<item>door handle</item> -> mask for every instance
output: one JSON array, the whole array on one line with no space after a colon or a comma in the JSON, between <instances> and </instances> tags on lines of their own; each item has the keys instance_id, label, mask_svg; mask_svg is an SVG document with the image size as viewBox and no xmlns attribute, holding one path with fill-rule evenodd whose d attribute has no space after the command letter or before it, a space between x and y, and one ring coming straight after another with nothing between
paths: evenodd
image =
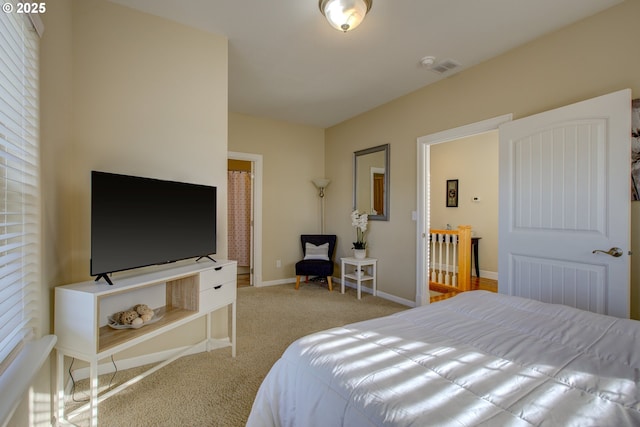
<instances>
[{"instance_id":1,"label":"door handle","mask_svg":"<svg viewBox=\"0 0 640 427\"><path fill-rule=\"evenodd\" d=\"M617 247L613 247L608 250L609 251L599 250L593 250L592 254L593 253L602 253L607 254L614 257L621 257L623 254L623 250Z\"/></svg>"}]
</instances>

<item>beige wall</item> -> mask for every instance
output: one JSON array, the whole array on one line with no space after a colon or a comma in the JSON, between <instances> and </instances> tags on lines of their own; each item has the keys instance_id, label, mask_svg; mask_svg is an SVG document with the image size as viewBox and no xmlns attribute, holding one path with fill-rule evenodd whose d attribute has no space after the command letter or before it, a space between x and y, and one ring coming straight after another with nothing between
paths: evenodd
<instances>
[{"instance_id":1,"label":"beige wall","mask_svg":"<svg viewBox=\"0 0 640 427\"><path fill-rule=\"evenodd\" d=\"M263 155L263 188L262 195L263 213L262 282L271 282L285 281L295 276L295 263L301 259L300 234L309 234L320 233L320 197L311 179L324 177L324 130L320 128L293 124L234 113L229 113L229 151ZM326 191L326 200L331 198L334 184L330 183ZM281 268L276 267L276 260L281 260ZM332 227L327 227L326 233L333 233Z\"/></svg>"},{"instance_id":2,"label":"beige wall","mask_svg":"<svg viewBox=\"0 0 640 427\"><path fill-rule=\"evenodd\" d=\"M48 5L43 18L46 28L41 43L41 136L43 251L42 273L43 284L40 334L53 332L53 288L58 285L89 278L90 173L92 169L214 185L218 186L218 217L218 257L226 258L227 76L227 39L193 29L101 0L58 0ZM144 353L199 341L205 328L202 320L145 345ZM40 404L48 400L50 379L53 375L50 362L39 376L35 385ZM27 425L27 401L21 404L12 420L11 425ZM217 333L226 335L227 310L220 310L214 317ZM40 406L35 425L50 425L51 415Z\"/></svg>"},{"instance_id":3,"label":"beige wall","mask_svg":"<svg viewBox=\"0 0 640 427\"><path fill-rule=\"evenodd\" d=\"M481 271L490 272L489 277L497 280L498 264L498 131L493 131L470 137L430 146L430 176L431 228L445 229L448 223L455 229L460 225L472 225L472 234L482 238L479 242L479 264ZM450 179L458 179L459 190L458 207L446 207L446 181ZM479 197L479 202L472 202L472 197Z\"/></svg>"},{"instance_id":4,"label":"beige wall","mask_svg":"<svg viewBox=\"0 0 640 427\"><path fill-rule=\"evenodd\" d=\"M90 170L98 170L218 186L218 257L225 258L227 245L226 236L227 44L226 39L104 1L75 1L73 21L73 79L74 137L72 179L73 212L77 220L72 230L74 254L72 268L74 280L86 279L89 273L90 241Z\"/></svg>"},{"instance_id":5,"label":"beige wall","mask_svg":"<svg viewBox=\"0 0 640 427\"><path fill-rule=\"evenodd\" d=\"M71 280L71 243L66 234L71 230L71 222L66 210L69 205L69 195L65 190L70 181L72 150L72 106L73 81L72 58L72 0L62 0L49 10L42 16L46 31L41 39L40 54L40 111L42 202L44 235L43 244L43 271L46 283L64 283Z\"/></svg>"},{"instance_id":6,"label":"beige wall","mask_svg":"<svg viewBox=\"0 0 640 427\"><path fill-rule=\"evenodd\" d=\"M70 213L74 225L70 230L72 250L71 268L73 281L86 280L89 274L90 244L90 170L97 170L218 186L218 257L225 259L227 247L226 223L227 183L227 42L225 38L191 28L101 0L89 2L76 0L73 4L73 142L70 170L72 186L65 189L71 198ZM197 342L201 337L201 328L181 328L159 340L145 344L145 352L163 349L165 341L172 347ZM227 316L220 316L225 325Z\"/></svg>"},{"instance_id":7,"label":"beige wall","mask_svg":"<svg viewBox=\"0 0 640 427\"><path fill-rule=\"evenodd\" d=\"M328 223L339 234L338 257L348 253L348 243L355 235L348 218L351 196L351 161L353 151L386 143L391 143L391 202L390 221L373 223L368 236L370 256L379 258L378 289L413 302L416 288L416 224L410 213L416 210L416 158L418 137L510 113L515 119L621 89L631 88L635 97L640 96L640 56L633 53L637 51L637 18L640 14L640 1L629 1L493 59L326 130L326 175L337 184L327 205ZM638 313L639 299L637 293L639 276L633 276L632 313ZM633 209L633 232L636 237L640 219L636 202Z\"/></svg>"},{"instance_id":8,"label":"beige wall","mask_svg":"<svg viewBox=\"0 0 640 427\"><path fill-rule=\"evenodd\" d=\"M70 219L64 211L69 202L63 187L68 183L69 160L71 155L72 123L72 49L71 0L59 0L54 7L48 7L47 13L41 16L47 29L40 42L40 116L41 173L42 239L41 287L39 317L37 335L41 336L53 332L53 292L51 285L71 281L70 263L71 249L70 241L66 236L70 227ZM39 404L38 411L31 414L33 422L29 421L29 403L27 397L21 403L8 425L23 426L31 425L40 426L50 426L51 414L48 410L51 402L52 371L55 365L51 357L38 374L33 387L34 398Z\"/></svg>"}]
</instances>

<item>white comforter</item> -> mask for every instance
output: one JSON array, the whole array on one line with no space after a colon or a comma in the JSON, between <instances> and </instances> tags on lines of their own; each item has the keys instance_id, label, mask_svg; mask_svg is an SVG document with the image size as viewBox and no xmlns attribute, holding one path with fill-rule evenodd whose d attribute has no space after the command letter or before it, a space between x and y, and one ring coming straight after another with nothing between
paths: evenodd
<instances>
[{"instance_id":1,"label":"white comforter","mask_svg":"<svg viewBox=\"0 0 640 427\"><path fill-rule=\"evenodd\" d=\"M640 322L599 315L567 307L480 291L463 293L451 299L389 316L316 333L300 339L290 346L272 368L259 390L248 421L248 427L279 426L304 427L377 426L640 426L640 339Z\"/></svg>"}]
</instances>

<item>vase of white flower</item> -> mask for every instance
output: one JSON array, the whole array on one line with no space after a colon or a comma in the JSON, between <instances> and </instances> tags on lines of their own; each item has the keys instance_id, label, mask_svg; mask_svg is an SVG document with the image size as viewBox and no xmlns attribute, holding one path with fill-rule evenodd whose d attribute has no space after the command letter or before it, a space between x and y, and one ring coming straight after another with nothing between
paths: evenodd
<instances>
[{"instance_id":1,"label":"vase of white flower","mask_svg":"<svg viewBox=\"0 0 640 427\"><path fill-rule=\"evenodd\" d=\"M362 213L355 209L351 214L351 218L352 224L356 229L356 240L357 241L353 242L354 258L363 259L366 257L366 241L363 239L367 229L368 217L367 213Z\"/></svg>"}]
</instances>

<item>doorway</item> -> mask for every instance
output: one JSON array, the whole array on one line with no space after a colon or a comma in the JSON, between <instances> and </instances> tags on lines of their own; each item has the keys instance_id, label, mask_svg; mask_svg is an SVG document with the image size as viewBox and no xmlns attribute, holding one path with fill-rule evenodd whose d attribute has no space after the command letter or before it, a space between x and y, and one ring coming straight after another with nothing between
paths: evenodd
<instances>
[{"instance_id":1,"label":"doorway","mask_svg":"<svg viewBox=\"0 0 640 427\"><path fill-rule=\"evenodd\" d=\"M251 274L253 255L253 163L249 161L232 159L228 159L228 255L229 259L237 261L237 287L252 286Z\"/></svg>"},{"instance_id":2,"label":"doorway","mask_svg":"<svg viewBox=\"0 0 640 427\"><path fill-rule=\"evenodd\" d=\"M509 114L476 123L425 136L418 138L418 181L417 240L416 305L425 305L429 303L430 296L429 289L429 279L428 268L429 250L428 239L431 222L430 209L432 189L430 185L431 167L431 146L437 144L448 142L492 131L497 130L500 124L511 121L513 115ZM439 190L433 188L434 192Z\"/></svg>"},{"instance_id":3,"label":"doorway","mask_svg":"<svg viewBox=\"0 0 640 427\"><path fill-rule=\"evenodd\" d=\"M376 215L385 215L384 208L384 196L385 198L384 190L385 172L384 168L379 168L371 167L371 173L372 177L371 179L372 208L371 212L372 212Z\"/></svg>"},{"instance_id":4,"label":"doorway","mask_svg":"<svg viewBox=\"0 0 640 427\"><path fill-rule=\"evenodd\" d=\"M238 261L238 286L261 286L261 261L262 209L261 204L262 182L262 155L229 152L228 158L228 258Z\"/></svg>"}]
</instances>

